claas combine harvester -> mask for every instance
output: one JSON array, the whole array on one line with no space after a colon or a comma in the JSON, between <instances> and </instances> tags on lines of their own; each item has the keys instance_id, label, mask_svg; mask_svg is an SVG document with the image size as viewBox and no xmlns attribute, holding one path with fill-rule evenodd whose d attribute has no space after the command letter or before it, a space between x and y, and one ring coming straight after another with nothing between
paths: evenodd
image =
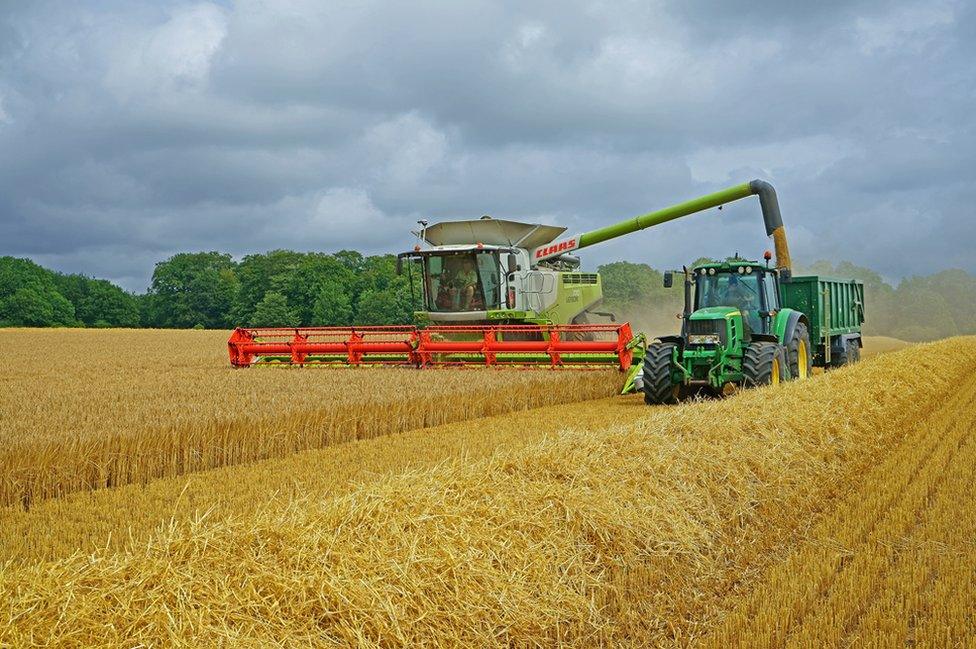
<instances>
[{"instance_id":1,"label":"claas combine harvester","mask_svg":"<svg viewBox=\"0 0 976 649\"><path fill-rule=\"evenodd\" d=\"M370 365L400 365L421 368L458 365L572 367L614 367L625 373L623 392L634 390L646 349L646 337L598 309L603 299L600 274L581 271L576 251L756 194L759 198L767 235L774 239L779 264L789 270L789 252L775 192L767 182L755 180L595 230L568 236L562 227L488 218L445 222L429 225L421 220L418 246L397 256L397 269L409 277L415 300L422 305L415 314L420 326L237 328L229 341L230 361L237 368L260 363Z\"/></svg>"}]
</instances>

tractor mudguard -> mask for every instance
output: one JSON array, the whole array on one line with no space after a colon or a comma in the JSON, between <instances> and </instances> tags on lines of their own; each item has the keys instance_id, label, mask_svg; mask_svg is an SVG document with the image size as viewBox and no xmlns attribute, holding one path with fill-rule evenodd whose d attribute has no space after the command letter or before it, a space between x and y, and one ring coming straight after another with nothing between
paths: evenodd
<instances>
[{"instance_id":1,"label":"tractor mudguard","mask_svg":"<svg viewBox=\"0 0 976 649\"><path fill-rule=\"evenodd\" d=\"M787 344L793 337L797 324L802 321L806 324L809 331L809 323L805 315L801 312L790 309L781 311L781 313L786 312L785 322L785 326L782 331L782 335L781 344ZM776 326L774 327L777 332L781 331L778 321Z\"/></svg>"}]
</instances>

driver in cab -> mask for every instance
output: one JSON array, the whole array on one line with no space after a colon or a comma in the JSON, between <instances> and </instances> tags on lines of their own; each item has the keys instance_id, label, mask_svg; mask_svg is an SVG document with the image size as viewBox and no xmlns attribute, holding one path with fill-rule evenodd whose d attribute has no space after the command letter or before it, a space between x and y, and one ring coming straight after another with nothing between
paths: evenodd
<instances>
[{"instance_id":1,"label":"driver in cab","mask_svg":"<svg viewBox=\"0 0 976 649\"><path fill-rule=\"evenodd\" d=\"M732 274L729 279L725 302L728 306L736 306L740 311L744 322L750 331L761 332L762 328L759 312L758 294L736 275Z\"/></svg>"},{"instance_id":2,"label":"driver in cab","mask_svg":"<svg viewBox=\"0 0 976 649\"><path fill-rule=\"evenodd\" d=\"M446 267L446 280L443 284L447 292L447 297L452 309L464 311L471 310L478 283L478 277L474 261L468 258L449 260L455 262Z\"/></svg>"}]
</instances>

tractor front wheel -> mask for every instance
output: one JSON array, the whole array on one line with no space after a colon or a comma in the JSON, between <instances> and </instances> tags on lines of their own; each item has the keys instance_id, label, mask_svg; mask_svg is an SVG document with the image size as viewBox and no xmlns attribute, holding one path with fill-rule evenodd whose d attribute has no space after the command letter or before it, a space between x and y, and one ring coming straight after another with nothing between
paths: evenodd
<instances>
[{"instance_id":1,"label":"tractor front wheel","mask_svg":"<svg viewBox=\"0 0 976 649\"><path fill-rule=\"evenodd\" d=\"M644 402L649 405L674 404L679 400L680 392L680 385L674 383L672 377L672 361L673 353L677 346L673 343L654 342L647 347L643 364L643 382Z\"/></svg>"},{"instance_id":2,"label":"tractor front wheel","mask_svg":"<svg viewBox=\"0 0 976 649\"><path fill-rule=\"evenodd\" d=\"M791 339L787 344L787 353L790 371L792 379L807 379L812 373L812 359L809 332L805 323L797 322Z\"/></svg>"},{"instance_id":3,"label":"tractor front wheel","mask_svg":"<svg viewBox=\"0 0 976 649\"><path fill-rule=\"evenodd\" d=\"M784 370L786 363L786 355L783 347L775 342L754 342L745 348L742 366L745 387L755 387L767 385L778 385L784 378Z\"/></svg>"}]
</instances>

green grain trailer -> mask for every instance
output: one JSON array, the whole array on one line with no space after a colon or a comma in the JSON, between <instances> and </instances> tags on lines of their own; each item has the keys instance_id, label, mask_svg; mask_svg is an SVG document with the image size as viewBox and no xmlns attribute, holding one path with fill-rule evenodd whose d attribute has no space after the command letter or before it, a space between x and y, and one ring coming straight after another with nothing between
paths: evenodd
<instances>
[{"instance_id":1,"label":"green grain trailer","mask_svg":"<svg viewBox=\"0 0 976 649\"><path fill-rule=\"evenodd\" d=\"M843 365L860 359L861 339L861 326L864 321L864 284L857 280L812 276L799 276L779 285L783 305L807 315L813 356L813 365L822 367Z\"/></svg>"},{"instance_id":2,"label":"green grain trailer","mask_svg":"<svg viewBox=\"0 0 976 649\"><path fill-rule=\"evenodd\" d=\"M705 392L715 395L729 394L739 387L779 384L783 380L806 379L815 367L839 366L859 361L863 318L863 285L860 281L812 276L792 277L788 269L769 267L770 254L766 253L766 263L734 257L721 262L703 264L684 271L685 303L680 334L658 337L646 350L641 374L634 385L644 393L647 404L670 403ZM674 272L665 273L665 287L673 284Z\"/></svg>"}]
</instances>

